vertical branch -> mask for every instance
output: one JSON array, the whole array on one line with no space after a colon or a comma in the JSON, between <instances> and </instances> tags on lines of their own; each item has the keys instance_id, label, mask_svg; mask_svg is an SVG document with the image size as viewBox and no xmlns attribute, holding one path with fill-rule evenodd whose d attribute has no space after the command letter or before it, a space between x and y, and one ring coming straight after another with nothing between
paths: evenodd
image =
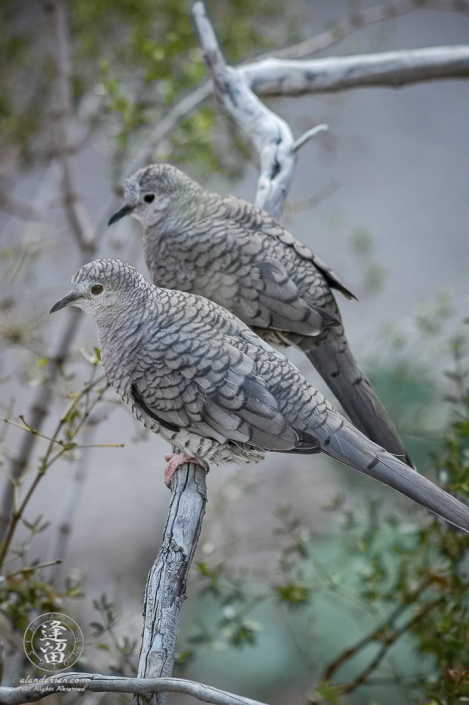
<instances>
[{"instance_id":1,"label":"vertical branch","mask_svg":"<svg viewBox=\"0 0 469 705\"><path fill-rule=\"evenodd\" d=\"M58 105L56 129L57 129L57 154L62 176L61 189L63 207L71 230L82 252L94 253L96 249L94 238L94 229L92 225L79 190L77 181L74 150L71 140L71 122L73 114L73 74L70 53L69 18L66 0L55 0L48 6L54 18L56 34L57 97Z\"/></svg>"},{"instance_id":2,"label":"vertical branch","mask_svg":"<svg viewBox=\"0 0 469 705\"><path fill-rule=\"evenodd\" d=\"M182 465L174 475L171 486L172 496L160 550L148 576L144 599L144 622L138 672L138 678L154 678L170 676L172 673L181 606L186 596L186 586L188 574L200 535L206 502L206 476L207 470L198 465L192 463ZM138 695L134 699L134 705L166 705L167 693L160 693L144 698Z\"/></svg>"}]
</instances>

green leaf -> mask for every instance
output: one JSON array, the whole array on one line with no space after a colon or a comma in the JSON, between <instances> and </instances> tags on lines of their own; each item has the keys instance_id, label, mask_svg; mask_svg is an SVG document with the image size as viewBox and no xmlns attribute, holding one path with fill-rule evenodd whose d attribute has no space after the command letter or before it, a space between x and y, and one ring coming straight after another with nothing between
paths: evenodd
<instances>
[{"instance_id":1,"label":"green leaf","mask_svg":"<svg viewBox=\"0 0 469 705\"><path fill-rule=\"evenodd\" d=\"M281 586L277 587L281 600L290 602L294 604L298 604L306 601L308 597L308 589L298 582L292 582L285 586Z\"/></svg>"}]
</instances>

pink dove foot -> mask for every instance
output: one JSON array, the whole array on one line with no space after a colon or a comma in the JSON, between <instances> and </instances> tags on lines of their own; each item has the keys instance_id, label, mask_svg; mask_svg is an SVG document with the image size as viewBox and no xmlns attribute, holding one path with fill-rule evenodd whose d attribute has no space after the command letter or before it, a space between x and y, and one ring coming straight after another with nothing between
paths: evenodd
<instances>
[{"instance_id":1,"label":"pink dove foot","mask_svg":"<svg viewBox=\"0 0 469 705\"><path fill-rule=\"evenodd\" d=\"M208 465L202 461L190 456L184 452L179 453L173 453L165 455L164 457L167 462L167 465L165 469L164 476L165 484L170 487L172 478L179 466L185 463L192 463L197 464L208 469Z\"/></svg>"}]
</instances>

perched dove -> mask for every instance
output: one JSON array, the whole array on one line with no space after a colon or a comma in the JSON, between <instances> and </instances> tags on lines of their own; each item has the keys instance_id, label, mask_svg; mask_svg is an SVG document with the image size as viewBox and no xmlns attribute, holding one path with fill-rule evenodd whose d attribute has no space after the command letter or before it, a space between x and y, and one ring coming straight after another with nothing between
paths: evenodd
<instances>
[{"instance_id":1,"label":"perched dove","mask_svg":"<svg viewBox=\"0 0 469 705\"><path fill-rule=\"evenodd\" d=\"M110 225L128 213L142 222L144 254L151 281L156 285L202 295L227 308L269 343L281 346L293 345L303 350L335 395L355 426L371 439L412 466L393 425L365 375L360 371L349 347L332 289L338 290L348 299L355 298L331 269L297 240L264 210L231 195L221 195L207 191L174 166L162 163L139 170L125 182L126 204L109 220Z\"/></svg>"},{"instance_id":2,"label":"perched dove","mask_svg":"<svg viewBox=\"0 0 469 705\"><path fill-rule=\"evenodd\" d=\"M192 459L200 463L259 462L268 451L303 454L324 453L394 488L459 527L469 530L469 508L370 440L343 418L282 354L272 348L240 320L219 305L197 295L153 286L131 266L118 259L100 259L83 266L73 278L71 292L52 307L51 313L69 305L78 306L93 317L97 325L102 360L108 379L139 421L179 449L180 453L172 456L165 473L167 484L177 466Z\"/></svg>"}]
</instances>

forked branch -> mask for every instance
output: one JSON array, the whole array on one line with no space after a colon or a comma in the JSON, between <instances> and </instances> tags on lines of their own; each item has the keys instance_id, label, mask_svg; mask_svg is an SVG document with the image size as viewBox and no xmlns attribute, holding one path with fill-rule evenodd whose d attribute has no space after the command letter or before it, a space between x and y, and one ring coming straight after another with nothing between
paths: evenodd
<instances>
[{"instance_id":1,"label":"forked branch","mask_svg":"<svg viewBox=\"0 0 469 705\"><path fill-rule=\"evenodd\" d=\"M227 65L213 26L208 17L204 3L200 0L192 6L192 14L197 32L197 39L207 71L212 81L213 94L222 111L227 115L236 128L240 129L253 145L259 156L260 166L255 203L269 212L277 218L281 216L283 205L292 183L298 148L306 143L307 139L296 141L288 124L261 102L253 92L242 70Z\"/></svg>"}]
</instances>

